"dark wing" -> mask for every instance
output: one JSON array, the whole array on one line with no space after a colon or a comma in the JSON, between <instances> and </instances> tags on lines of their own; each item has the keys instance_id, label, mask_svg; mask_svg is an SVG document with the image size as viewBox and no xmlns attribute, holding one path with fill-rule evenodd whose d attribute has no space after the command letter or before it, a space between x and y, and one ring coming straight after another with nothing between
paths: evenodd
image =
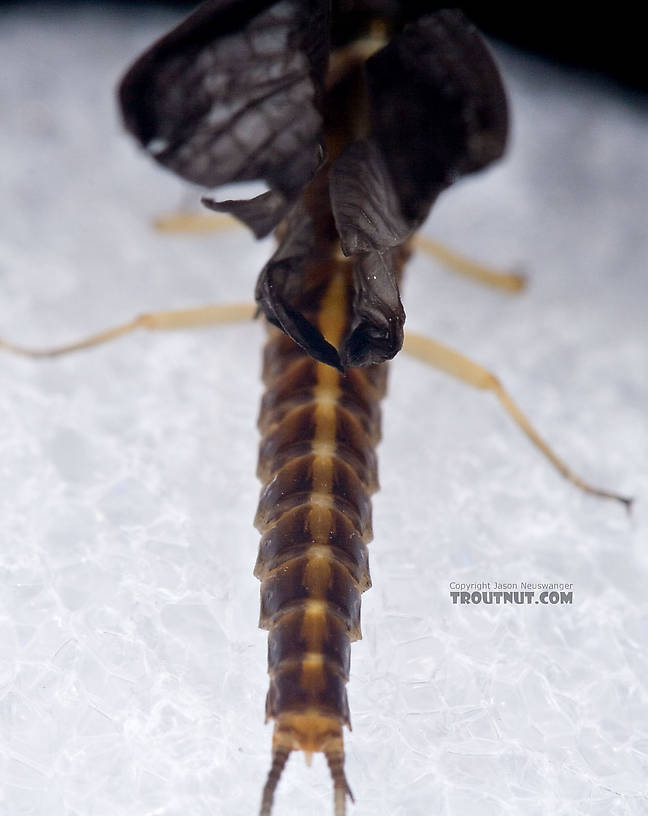
<instances>
[{"instance_id":1,"label":"dark wing","mask_svg":"<svg viewBox=\"0 0 648 816\"><path fill-rule=\"evenodd\" d=\"M255 290L255 298L268 321L280 328L301 347L316 360L341 369L340 360L337 349L325 340L320 331L297 309L290 305L303 294L304 267L311 258L315 244L315 233L311 217L301 203L293 208L286 221L284 235L273 255L260 273Z\"/></svg>"},{"instance_id":2,"label":"dark wing","mask_svg":"<svg viewBox=\"0 0 648 816\"><path fill-rule=\"evenodd\" d=\"M233 212L260 236L268 233L281 220L323 159L320 144L322 121L319 108L328 56L328 0L212 0L201 5L194 13L144 53L129 70L120 84L119 95L125 126L155 159L185 179L209 188L231 182L262 179L269 185L269 192L249 202L213 202L214 208Z\"/></svg>"},{"instance_id":3,"label":"dark wing","mask_svg":"<svg viewBox=\"0 0 648 816\"><path fill-rule=\"evenodd\" d=\"M367 61L366 70L371 112L371 133L367 140L351 145L334 164L331 173L331 195L332 207L344 254L354 257L355 302L352 330L339 352L343 365L364 365L393 357L402 345L404 316L394 272L394 248L400 246L422 224L438 194L460 176L483 168L504 154L508 129L507 101L499 72L480 34L458 10L448 10L425 16L396 35L391 42Z\"/></svg>"},{"instance_id":4,"label":"dark wing","mask_svg":"<svg viewBox=\"0 0 648 816\"><path fill-rule=\"evenodd\" d=\"M354 293L353 316L349 334L340 352L342 367L368 365L390 359L402 346L405 315L400 298L394 263L400 247L411 234L412 226L402 215L398 195L382 153L372 139L354 142L335 162L330 172L330 187L332 204L343 253L354 258Z\"/></svg>"},{"instance_id":5,"label":"dark wing","mask_svg":"<svg viewBox=\"0 0 648 816\"><path fill-rule=\"evenodd\" d=\"M426 216L431 205L440 192L460 176L483 168L503 155L508 133L508 114L506 97L499 71L487 46L477 30L459 10L445 10L424 17L405 29L366 63L372 114L372 134L383 153L398 193L402 213L416 228Z\"/></svg>"}]
</instances>

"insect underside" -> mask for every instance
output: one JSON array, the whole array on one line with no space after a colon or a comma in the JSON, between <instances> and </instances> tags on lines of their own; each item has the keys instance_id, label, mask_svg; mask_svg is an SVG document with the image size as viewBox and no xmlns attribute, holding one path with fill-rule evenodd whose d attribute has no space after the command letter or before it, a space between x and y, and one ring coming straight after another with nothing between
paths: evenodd
<instances>
[{"instance_id":1,"label":"insect underside","mask_svg":"<svg viewBox=\"0 0 648 816\"><path fill-rule=\"evenodd\" d=\"M344 375L325 363L317 362L278 329L272 326L264 357L263 377L266 388L258 421L262 437L257 473L264 484L255 521L262 535L255 574L261 581L261 626L269 630L268 654L270 685L266 706L266 716L275 720L272 769L264 795L262 814L269 814L274 785L291 750L324 751L335 784L336 812L342 812L348 787L344 776L342 726L350 723L345 685L349 675L350 642L360 637L360 595L370 585L367 546L372 534L370 496L377 488L377 470L374 449L380 434L379 400L385 391L386 364L348 370ZM306 270L302 309L332 345L337 346L349 327L353 292L351 262L335 258L336 248L325 237ZM318 179L316 196L326 192L325 178Z\"/></svg>"},{"instance_id":2,"label":"insect underside","mask_svg":"<svg viewBox=\"0 0 648 816\"><path fill-rule=\"evenodd\" d=\"M459 12L438 12L405 25L407 15L384 16L377 36L366 36L376 21L367 10L361 23L322 2L208 2L142 56L124 78L119 92L126 125L157 160L189 180L212 187L227 181L264 178L269 192L249 201L205 202L210 208L234 214L260 236L277 227L278 248L259 276L255 299L271 325L262 371L266 388L259 417L261 440L258 473L263 485L255 522L262 535L255 572L261 583L260 627L268 629L269 688L265 715L274 721L272 766L262 795L261 816L270 815L277 783L291 751L324 752L332 774L336 816L343 816L349 791L344 772L343 726L350 724L347 696L351 641L360 637L360 595L370 584L367 544L372 535L370 495L378 488L375 448L380 436L380 400L386 388L386 363L402 346L404 314L398 288L411 240L439 193L459 175L477 170L502 155L507 133L507 105L497 69L480 36ZM339 49L328 55L331 40Z\"/></svg>"},{"instance_id":3,"label":"insect underside","mask_svg":"<svg viewBox=\"0 0 648 816\"><path fill-rule=\"evenodd\" d=\"M370 586L367 545L372 536L370 496L378 487L375 447L380 437L380 401L386 390L387 363L402 346L404 315L398 289L414 236L439 193L460 176L480 169L502 156L507 136L507 104L497 69L479 34L458 11L442 11L408 21L405 7L380 19L380 37L368 36L379 3L369 3L362 17L346 19L343 5L320 0L210 0L141 56L125 76L119 90L125 124L155 159L188 180L211 188L230 181L265 179L270 190L250 201L206 202L210 208L234 214L260 237L276 229L277 250L261 272L256 290L257 305L268 321L269 334L264 354L258 475L263 484L255 522L262 536L254 573L261 582L260 626L268 630L268 668L270 679L265 715L274 722L272 764L262 796L261 816L270 816L276 786L291 751L323 752L332 773L336 816L344 816L349 787L344 774L343 727L351 724L346 690L352 641L359 638L361 594ZM493 390L521 427L567 477L590 492L611 496L580 481L549 451L496 380L474 364L446 352L434 363L476 386ZM142 319L72 347L91 345L148 323ZM431 361L434 353L414 338L409 350Z\"/></svg>"}]
</instances>

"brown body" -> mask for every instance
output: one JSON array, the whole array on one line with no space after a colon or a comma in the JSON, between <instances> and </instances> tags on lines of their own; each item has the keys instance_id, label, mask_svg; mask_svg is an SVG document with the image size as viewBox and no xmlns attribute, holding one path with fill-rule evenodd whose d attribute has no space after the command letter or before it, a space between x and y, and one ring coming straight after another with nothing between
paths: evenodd
<instances>
[{"instance_id":1,"label":"brown body","mask_svg":"<svg viewBox=\"0 0 648 816\"><path fill-rule=\"evenodd\" d=\"M383 366L341 374L331 367L313 360L280 331L272 328L265 352L263 377L267 389L262 404L259 424L262 435L258 475L264 483L255 522L262 535L255 574L262 582L260 626L269 630L268 654L270 685L266 706L267 716L276 720L275 742L309 752L323 750L331 739L341 739L341 725L350 723L345 685L348 679L350 642L360 637L360 594L370 586L367 545L372 536L370 495L377 487L375 448L380 432L379 398L384 394L386 371ZM317 290L309 317L333 344L346 327L349 297L349 271L345 262L329 260L331 275Z\"/></svg>"},{"instance_id":2,"label":"brown body","mask_svg":"<svg viewBox=\"0 0 648 816\"><path fill-rule=\"evenodd\" d=\"M350 662L350 642L361 637L360 620L361 593L371 585L366 544L372 539L370 496L378 487L375 447L380 438L380 401L386 390L387 364L341 371L314 359L281 331L271 325L264 355L263 380L266 387L258 422L262 436L257 473L263 484L255 523L262 535L255 572L261 583L260 626L269 630L268 659L270 686L266 703L266 716L275 720L274 752L286 756L291 750L324 751L330 762L343 759L342 725L350 725L346 688ZM350 329L354 291L351 261L342 257L330 203L327 163L304 192L303 203L314 224L315 246L303 275L301 289L294 306L337 348ZM326 133L329 155L338 155L361 126L362 105L349 109L333 101L328 107L338 114ZM346 76L330 93L347 101L350 84L357 86L354 61L350 59ZM408 253L400 251L402 263Z\"/></svg>"},{"instance_id":3,"label":"brown body","mask_svg":"<svg viewBox=\"0 0 648 816\"><path fill-rule=\"evenodd\" d=\"M262 536L255 573L261 582L261 627L269 629L269 690L265 712L275 722L273 762L263 796L260 816L269 816L277 782L290 751L324 752L333 774L336 816L343 816L348 787L344 778L342 728L350 722L346 691L351 641L360 637L360 597L370 583L366 545L372 536L370 495L377 489L375 449L380 433L379 401L385 391L385 362L402 348L404 316L398 286L411 239L439 194L460 176L479 170L503 154L508 121L505 95L496 66L479 35L458 10L429 13L404 3L330 3L326 0L209 0L136 60L119 87L125 125L157 160L184 178L209 188L235 181L264 179L269 190L249 200L205 201L214 210L234 214L260 238L276 228L279 248L261 271L255 291L256 302L271 325L264 363L265 394L259 421L262 437L258 471L263 484L256 521Z\"/></svg>"},{"instance_id":4,"label":"brown body","mask_svg":"<svg viewBox=\"0 0 648 816\"><path fill-rule=\"evenodd\" d=\"M262 534L255 574L262 582L260 626L269 630L269 662L270 684L266 707L267 716L276 720L275 742L310 752L325 749L329 740L341 740L341 726L350 722L345 685L348 679L350 642L360 637L360 594L371 585L366 544L372 537L370 495L378 488L375 447L380 437L380 400L386 390L386 364L341 373L327 365L317 362L279 330L271 326L264 356L263 379L266 387L258 423L262 435L258 471L263 486L255 523ZM351 262L339 259L336 246L323 240L322 251L309 267L301 308L333 346L348 332L352 297Z\"/></svg>"},{"instance_id":5,"label":"brown body","mask_svg":"<svg viewBox=\"0 0 648 816\"><path fill-rule=\"evenodd\" d=\"M378 487L375 447L380 439L380 401L386 390L387 364L339 371L312 358L280 330L271 325L264 354L263 379L266 389L260 408L259 428L262 435L257 473L263 484L255 523L262 535L254 574L261 582L260 626L269 630L268 659L270 686L266 703L266 716L275 721L273 775L277 777L290 751L324 752L332 768L337 790L344 796L348 791L342 770L343 754L342 727L350 724L346 689L350 663L350 643L361 637L360 618L361 593L371 585L366 544L372 539L371 495ZM305 193L303 201L315 225L316 240L296 306L336 348L349 332L353 299L352 261L342 257L329 202L328 167L323 168ZM344 145L339 129L329 137L330 149L337 153ZM397 252L401 267L409 253L404 249Z\"/></svg>"}]
</instances>

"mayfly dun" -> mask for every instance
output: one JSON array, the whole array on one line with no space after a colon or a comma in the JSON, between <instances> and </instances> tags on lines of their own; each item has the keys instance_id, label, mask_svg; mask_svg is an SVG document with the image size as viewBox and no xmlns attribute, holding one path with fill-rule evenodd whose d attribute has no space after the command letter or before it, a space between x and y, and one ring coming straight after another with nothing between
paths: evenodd
<instances>
[{"instance_id":1,"label":"mayfly dun","mask_svg":"<svg viewBox=\"0 0 648 816\"><path fill-rule=\"evenodd\" d=\"M255 306L270 328L263 361L264 394L259 421L261 440L258 473L263 485L255 522L262 536L254 575L261 581L261 626L267 630L270 683L265 714L274 724L271 768L262 795L261 816L269 816L279 778L291 752L324 753L332 774L336 816L343 816L350 790L344 771L343 727L351 724L346 688L350 672L350 642L360 637L360 597L370 585L367 545L372 535L370 496L378 486L375 448L380 436L380 400L386 389L387 363L404 345L412 354L498 397L511 416L564 475L587 492L628 501L583 482L547 447L494 376L441 344L416 335L406 336L399 286L417 232L439 194L461 176L481 170L504 154L508 129L507 103L499 72L482 38L458 10L413 16L397 3L360 3L352 14L342 2L330 9L327 0L211 0L140 56L121 82L119 96L126 127L156 160L187 180L210 189L234 181L263 180L269 189L252 200L205 201L210 209L235 216L260 237L275 231L279 246L259 275ZM95 344L138 328L164 328L251 318L254 308L226 307L147 315L51 354ZM6 349L25 351L4 341Z\"/></svg>"}]
</instances>

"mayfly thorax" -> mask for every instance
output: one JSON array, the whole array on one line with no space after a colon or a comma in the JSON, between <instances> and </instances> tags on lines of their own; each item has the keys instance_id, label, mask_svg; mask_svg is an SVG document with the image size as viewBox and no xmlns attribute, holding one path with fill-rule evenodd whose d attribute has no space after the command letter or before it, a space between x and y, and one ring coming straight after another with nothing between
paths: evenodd
<instances>
[{"instance_id":1,"label":"mayfly thorax","mask_svg":"<svg viewBox=\"0 0 648 816\"><path fill-rule=\"evenodd\" d=\"M254 574L261 582L260 626L268 630L269 689L265 715L274 722L272 765L262 796L261 816L269 816L282 769L292 751L323 752L333 777L336 816L343 816L350 791L344 772L343 727L351 725L346 686L349 679L351 641L360 637L360 596L370 585L367 545L372 536L370 496L378 487L375 447L380 437L380 401L386 390L387 362L403 347L405 314L398 290L415 235L439 194L459 177L482 169L503 155L509 126L506 98L497 67L481 36L458 10L421 13L420 4L385 2L332 3L327 0L210 0L144 53L126 74L118 90L125 126L156 160L186 180L210 188L236 181L264 180L269 189L252 200L205 201L211 209L235 216L260 237L275 231L278 247L259 275L255 293L257 310L268 322L269 335L264 354L258 473L262 487L255 523L262 535ZM404 344L413 354L498 397L512 417L566 477L590 493L621 498L585 484L552 454L493 375L432 341L412 335ZM154 328L238 319L251 315L246 308L194 310L191 316L147 315L69 348L89 346L139 327Z\"/></svg>"}]
</instances>

